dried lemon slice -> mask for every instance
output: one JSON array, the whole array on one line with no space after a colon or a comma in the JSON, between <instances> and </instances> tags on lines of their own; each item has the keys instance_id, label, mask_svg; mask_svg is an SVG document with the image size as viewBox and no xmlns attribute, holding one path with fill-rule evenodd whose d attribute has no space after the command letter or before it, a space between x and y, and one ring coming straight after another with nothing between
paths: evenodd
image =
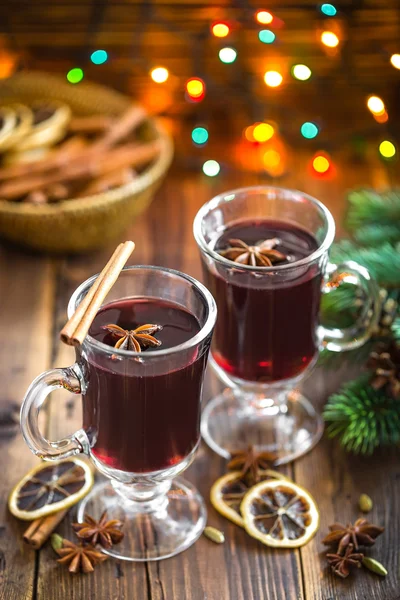
<instances>
[{"instance_id":1,"label":"dried lemon slice","mask_svg":"<svg viewBox=\"0 0 400 600\"><path fill-rule=\"evenodd\" d=\"M218 512L238 525L243 527L244 523L240 511L240 505L245 495L249 490L251 486L243 479L241 471L233 471L217 479L210 491L210 501ZM259 476L262 481L275 480L288 480L285 476L278 472L273 470L259 470Z\"/></svg>"},{"instance_id":2,"label":"dried lemon slice","mask_svg":"<svg viewBox=\"0 0 400 600\"><path fill-rule=\"evenodd\" d=\"M78 458L72 457L66 460L55 462L42 462L30 470L14 488L9 496L8 505L10 512L19 519L26 520L33 520L65 509L76 503L88 493L92 487L94 482L93 472L89 464Z\"/></svg>"},{"instance_id":3,"label":"dried lemon slice","mask_svg":"<svg viewBox=\"0 0 400 600\"><path fill-rule=\"evenodd\" d=\"M304 545L314 536L319 526L319 511L313 498L306 490L291 481L272 480L259 483L251 488L245 496L240 507L247 533L269 546L281 548L296 548Z\"/></svg>"}]
</instances>

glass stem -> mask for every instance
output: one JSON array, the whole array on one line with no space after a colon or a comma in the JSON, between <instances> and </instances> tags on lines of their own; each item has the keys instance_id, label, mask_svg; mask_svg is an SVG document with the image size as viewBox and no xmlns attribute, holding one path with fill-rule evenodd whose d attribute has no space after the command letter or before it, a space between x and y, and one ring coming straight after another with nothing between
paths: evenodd
<instances>
[{"instance_id":1,"label":"glass stem","mask_svg":"<svg viewBox=\"0 0 400 600\"><path fill-rule=\"evenodd\" d=\"M167 505L168 501L167 494L171 486L172 481L155 482L147 479L143 479L130 484L121 483L115 480L111 480L112 486L125 503L132 505L137 504L139 512L153 512L161 510Z\"/></svg>"}]
</instances>

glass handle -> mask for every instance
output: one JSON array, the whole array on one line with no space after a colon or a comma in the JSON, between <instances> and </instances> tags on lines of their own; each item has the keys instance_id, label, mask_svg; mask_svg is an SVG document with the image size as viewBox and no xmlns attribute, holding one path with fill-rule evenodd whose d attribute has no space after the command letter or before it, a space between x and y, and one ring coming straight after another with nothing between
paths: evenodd
<instances>
[{"instance_id":1,"label":"glass handle","mask_svg":"<svg viewBox=\"0 0 400 600\"><path fill-rule=\"evenodd\" d=\"M328 294L339 287L342 283L349 283L356 286L361 289L366 299L364 303L360 314L357 319L351 326L343 328L326 327L320 326L319 331L322 342L322 347L329 349L327 350L338 352L357 348L363 345L369 338L373 329L377 324L379 320L381 309L381 302L379 292L379 287L366 268L353 261L347 261L337 265L330 263L327 268L326 279L322 290L323 294Z\"/></svg>"},{"instance_id":2,"label":"glass handle","mask_svg":"<svg viewBox=\"0 0 400 600\"><path fill-rule=\"evenodd\" d=\"M73 367L52 369L41 374L31 384L22 403L20 418L22 433L27 444L33 453L45 460L59 460L80 453L89 453L89 441L84 430L80 430L62 440L54 441L47 440L40 432L38 422L39 412L48 395L56 389L65 389L79 395L84 389L84 382L83 375L77 363Z\"/></svg>"}]
</instances>

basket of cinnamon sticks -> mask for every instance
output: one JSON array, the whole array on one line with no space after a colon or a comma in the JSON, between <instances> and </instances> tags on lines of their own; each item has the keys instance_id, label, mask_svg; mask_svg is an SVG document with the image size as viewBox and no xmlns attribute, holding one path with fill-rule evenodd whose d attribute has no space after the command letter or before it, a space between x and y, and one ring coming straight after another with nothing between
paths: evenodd
<instances>
[{"instance_id":1,"label":"basket of cinnamon sticks","mask_svg":"<svg viewBox=\"0 0 400 600\"><path fill-rule=\"evenodd\" d=\"M96 84L87 83L74 86L55 76L37 72L22 72L0 84L0 237L43 251L60 252L84 252L108 244L123 233L135 217L149 205L172 160L173 148L171 139L158 122L147 114L143 107L117 92Z\"/></svg>"}]
</instances>

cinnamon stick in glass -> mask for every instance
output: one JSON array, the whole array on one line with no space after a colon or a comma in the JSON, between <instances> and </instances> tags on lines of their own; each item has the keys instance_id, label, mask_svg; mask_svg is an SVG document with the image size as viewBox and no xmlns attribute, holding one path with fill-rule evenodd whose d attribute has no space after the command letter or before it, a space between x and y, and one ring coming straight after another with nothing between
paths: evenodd
<instances>
[{"instance_id":1,"label":"cinnamon stick in glass","mask_svg":"<svg viewBox=\"0 0 400 600\"><path fill-rule=\"evenodd\" d=\"M88 332L91 324L105 298L117 279L120 273L134 249L136 245L131 241L127 241L119 245L105 267L97 278L89 291L60 333L61 340L68 345L76 346L82 343Z\"/></svg>"}]
</instances>

